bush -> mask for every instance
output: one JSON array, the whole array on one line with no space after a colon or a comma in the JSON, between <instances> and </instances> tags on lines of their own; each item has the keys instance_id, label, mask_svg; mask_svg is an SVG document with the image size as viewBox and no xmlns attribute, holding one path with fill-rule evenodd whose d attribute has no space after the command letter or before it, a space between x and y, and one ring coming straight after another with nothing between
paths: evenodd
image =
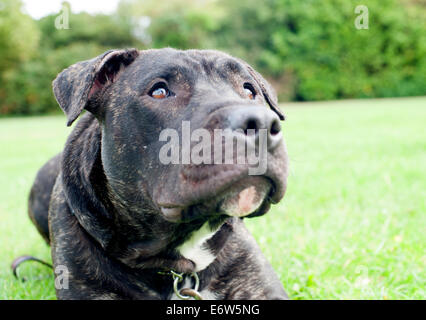
<instances>
[{"instance_id":1,"label":"bush","mask_svg":"<svg viewBox=\"0 0 426 320\"><path fill-rule=\"evenodd\" d=\"M0 107L0 114L18 114L25 115L50 113L60 110L52 91L52 82L56 77L58 73L73 63L91 58L107 50L107 48L89 43L76 43L54 50L43 50L32 60L22 64L12 72L6 75L3 89L6 94Z\"/></svg>"},{"instance_id":2,"label":"bush","mask_svg":"<svg viewBox=\"0 0 426 320\"><path fill-rule=\"evenodd\" d=\"M357 15L354 11L359 2L352 0L264 0L211 0L207 1L189 0L174 0L163 2L152 0L121 0L116 14L108 15L70 14L70 30L58 30L54 28L56 15L50 15L36 22L20 11L20 2L16 0L5 0L0 3L0 114L38 114L59 110L51 90L51 82L61 70L78 61L91 58L110 48L135 47L163 47L170 46L183 49L194 48L217 48L245 59L270 80L279 93L281 100L325 100L347 98L412 96L426 94L426 27L425 22L426 8L421 0L367 0L363 2L369 8L369 30L356 30L354 22Z\"/></svg>"},{"instance_id":3,"label":"bush","mask_svg":"<svg viewBox=\"0 0 426 320\"><path fill-rule=\"evenodd\" d=\"M39 49L33 51L32 59L19 63L10 71L3 74L0 92L0 114L19 114L24 115L50 113L60 110L53 95L51 83L58 73L75 62L92 58L111 48L131 47L135 46L140 47L139 43L132 34L130 26L115 16L99 15L94 16L84 13L70 15L70 29L64 30L57 30L54 26L56 15L49 15L36 22L41 34Z\"/></svg>"},{"instance_id":4,"label":"bush","mask_svg":"<svg viewBox=\"0 0 426 320\"><path fill-rule=\"evenodd\" d=\"M369 30L359 30L355 28L354 22L357 15L353 11L360 2L349 0L296 1L290 0L268 0L257 6L258 1L252 0L246 1L228 0L223 4L229 7L229 15L225 18L221 32L225 35L221 47L230 48L236 47L232 51L244 56L260 68L262 72L279 79L287 74L290 78L286 85L291 88L280 87L280 92L287 92L286 98L300 100L324 100L344 98L381 97L422 95L426 94L426 30L424 21L426 9L420 2L403 2L395 0L379 1L364 1L369 10Z\"/></svg>"}]
</instances>

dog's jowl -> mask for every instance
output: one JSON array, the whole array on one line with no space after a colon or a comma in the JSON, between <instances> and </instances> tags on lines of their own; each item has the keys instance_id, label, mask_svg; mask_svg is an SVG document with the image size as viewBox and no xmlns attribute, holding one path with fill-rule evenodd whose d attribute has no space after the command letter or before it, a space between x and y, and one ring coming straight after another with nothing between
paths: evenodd
<instances>
[{"instance_id":1,"label":"dog's jowl","mask_svg":"<svg viewBox=\"0 0 426 320\"><path fill-rule=\"evenodd\" d=\"M287 155L280 124L284 117L278 107L275 93L268 83L245 62L218 51L160 49L143 51L129 49L109 51L91 60L77 63L62 71L53 82L54 94L70 125L85 111L70 134L63 151L41 168L31 191L29 206L30 217L43 237L51 246L54 267L63 266L67 269L67 286L56 286L59 299L173 299L185 296L185 292L192 292L205 299L283 299L287 297L281 283L252 236L244 226L243 218L263 215L284 196L287 176ZM172 287L176 278L178 283L177 290ZM264 163L254 163L250 157ZM220 130L220 140L215 138Z\"/></svg>"}]
</instances>

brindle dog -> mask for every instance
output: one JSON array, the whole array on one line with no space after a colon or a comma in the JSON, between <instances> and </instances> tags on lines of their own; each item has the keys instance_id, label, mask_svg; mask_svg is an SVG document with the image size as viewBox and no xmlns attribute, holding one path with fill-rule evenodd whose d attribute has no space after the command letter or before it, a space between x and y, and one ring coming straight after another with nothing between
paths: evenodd
<instances>
[{"instance_id":1,"label":"brindle dog","mask_svg":"<svg viewBox=\"0 0 426 320\"><path fill-rule=\"evenodd\" d=\"M70 125L86 110L67 140L64 150L40 169L30 194L29 215L44 239L50 243L54 268L62 266L68 269L69 286L56 289L58 299L170 299L175 297L169 271L187 274L196 272L200 281L199 291L205 299L287 299L286 294L278 278L241 219L261 215L268 211L271 203L278 203L284 195L287 176L287 154L281 131L280 119L285 119L277 105L276 95L268 83L245 62L218 51L206 50L181 51L168 48L157 50L111 50L91 60L76 63L60 73L53 83L54 94ZM191 129L203 128L212 132L216 129L241 129L240 139L249 139L247 129L267 131L267 168L264 174L255 177L248 174L249 164L162 164L158 156L163 143L159 139L160 131L170 127L180 133L182 121L190 121ZM192 277L187 277L187 287L193 287Z\"/></svg>"}]
</instances>

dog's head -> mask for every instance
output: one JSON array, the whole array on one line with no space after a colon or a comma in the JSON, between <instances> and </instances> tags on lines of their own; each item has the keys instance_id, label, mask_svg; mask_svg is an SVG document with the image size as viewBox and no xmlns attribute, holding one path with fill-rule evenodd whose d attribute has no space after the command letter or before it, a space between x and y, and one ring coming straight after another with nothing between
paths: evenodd
<instances>
[{"instance_id":1,"label":"dog's head","mask_svg":"<svg viewBox=\"0 0 426 320\"><path fill-rule=\"evenodd\" d=\"M277 203L284 196L287 174L287 155L282 135L280 120L285 119L278 107L276 95L268 83L251 67L243 61L217 51L203 50L182 51L169 49L139 51L135 49L109 51L94 59L78 63L60 73L53 85L56 98L67 117L70 126L84 109L90 112L98 119L102 131L101 156L103 169L110 188L124 206L137 208L141 199L149 199L149 204L159 217L171 223L182 223L194 220L206 220L220 216L253 216L263 214L269 209L270 203Z\"/></svg>"}]
</instances>

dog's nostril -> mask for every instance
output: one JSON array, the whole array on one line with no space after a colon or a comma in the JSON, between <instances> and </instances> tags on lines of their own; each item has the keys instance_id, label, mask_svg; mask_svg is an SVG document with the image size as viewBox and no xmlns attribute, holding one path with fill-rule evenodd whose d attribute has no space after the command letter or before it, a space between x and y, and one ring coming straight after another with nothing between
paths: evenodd
<instances>
[{"instance_id":1,"label":"dog's nostril","mask_svg":"<svg viewBox=\"0 0 426 320\"><path fill-rule=\"evenodd\" d=\"M272 135L276 135L281 131L281 127L279 122L278 120L274 120L271 125L270 130L270 134Z\"/></svg>"},{"instance_id":2,"label":"dog's nostril","mask_svg":"<svg viewBox=\"0 0 426 320\"><path fill-rule=\"evenodd\" d=\"M254 119L249 119L246 123L245 127L244 132L246 135L250 134L257 133L258 127L257 121ZM252 131L247 131L250 130Z\"/></svg>"}]
</instances>

